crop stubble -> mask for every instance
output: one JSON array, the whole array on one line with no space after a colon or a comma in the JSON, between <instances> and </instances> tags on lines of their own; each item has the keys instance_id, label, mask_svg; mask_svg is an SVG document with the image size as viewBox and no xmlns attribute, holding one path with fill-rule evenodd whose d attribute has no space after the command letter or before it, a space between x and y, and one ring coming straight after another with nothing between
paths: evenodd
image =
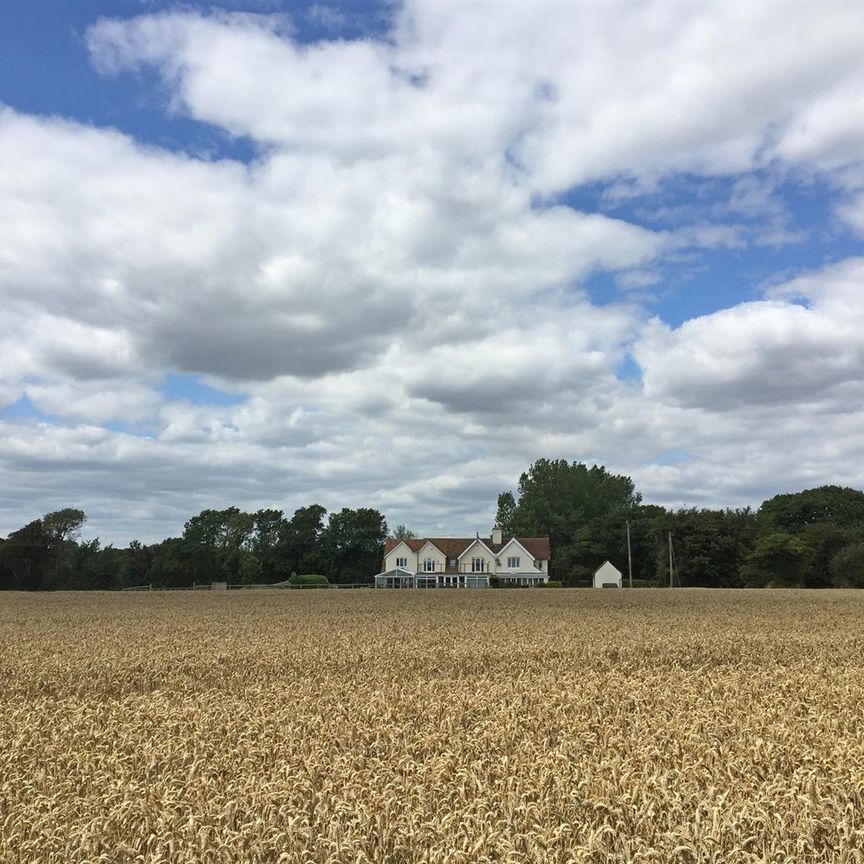
<instances>
[{"instance_id":1,"label":"crop stubble","mask_svg":"<svg viewBox=\"0 0 864 864\"><path fill-rule=\"evenodd\" d=\"M31 595L0 596L0 863L69 864L73 862L517 862L863 862L864 850L864 592L536 591L345 591Z\"/></svg>"}]
</instances>

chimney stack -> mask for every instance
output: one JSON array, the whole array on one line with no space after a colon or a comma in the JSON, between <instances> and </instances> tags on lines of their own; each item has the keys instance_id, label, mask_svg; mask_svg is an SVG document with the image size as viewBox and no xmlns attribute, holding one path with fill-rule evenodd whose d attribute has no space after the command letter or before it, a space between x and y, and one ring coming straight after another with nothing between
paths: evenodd
<instances>
[{"instance_id":1,"label":"chimney stack","mask_svg":"<svg viewBox=\"0 0 864 864\"><path fill-rule=\"evenodd\" d=\"M494 545L498 545L502 543L502 530L499 525L495 524L492 530L492 542Z\"/></svg>"}]
</instances>

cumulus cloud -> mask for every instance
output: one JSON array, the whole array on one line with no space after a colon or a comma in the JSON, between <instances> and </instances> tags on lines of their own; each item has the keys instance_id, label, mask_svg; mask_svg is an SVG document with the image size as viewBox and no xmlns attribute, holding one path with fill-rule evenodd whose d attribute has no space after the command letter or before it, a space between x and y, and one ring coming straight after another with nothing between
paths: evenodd
<instances>
[{"instance_id":1,"label":"cumulus cloud","mask_svg":"<svg viewBox=\"0 0 864 864\"><path fill-rule=\"evenodd\" d=\"M309 11L335 38L302 45L285 15L173 12L94 22L86 40L95 71L106 76L155 71L168 98L164 108L253 143L249 163L146 147L125 132L0 108L0 409L25 397L48 418L0 420L0 534L54 505L84 504L102 537L163 536L202 506L371 505L421 530L474 530L490 517L496 495L539 455L594 461L634 474L647 498L665 503L748 504L776 490L777 478L837 480L860 439L862 258L802 273L758 297L671 326L649 304L678 260L697 270L704 254L734 254L758 244L780 247L801 240L777 178L811 176L837 192L835 212L852 230L861 230L863 19L849 4L792 5L450 4L416 1L393 7L389 32L377 38L337 39L342 21L323 5ZM167 373L183 373L242 395L240 405L200 405L167 396L160 385ZM729 183L724 199L668 205L651 197L680 178ZM569 194L585 183L599 184L601 205L643 198L653 218L613 217ZM599 273L625 293L590 302L589 279ZM832 445L811 443L828 422ZM752 297L758 286L747 283L736 294Z\"/></svg>"},{"instance_id":2,"label":"cumulus cloud","mask_svg":"<svg viewBox=\"0 0 864 864\"><path fill-rule=\"evenodd\" d=\"M796 402L822 396L829 388L860 379L863 355L858 343L842 341L854 337L855 324L796 304L765 301L745 304L687 322L673 332L659 322L644 335L634 352L644 371L646 396L673 399L681 404L718 409L733 409L743 404L765 405Z\"/></svg>"},{"instance_id":3,"label":"cumulus cloud","mask_svg":"<svg viewBox=\"0 0 864 864\"><path fill-rule=\"evenodd\" d=\"M426 147L458 159L477 160L506 153L516 159L535 191L554 192L591 179L624 175L652 177L669 171L724 173L745 171L775 158L816 160L825 165L858 160L863 129L860 109L864 23L854 7L841 2L791 8L738 3L682 7L674 4L563 6L558 3L447 6L420 0L401 6L390 41L325 42L303 47L281 37L263 17L216 15L208 18L172 13L126 21L104 20L90 30L89 45L98 68L113 72L149 64L158 69L175 94L175 107L194 117L263 142L313 150L349 160Z\"/></svg>"}]
</instances>

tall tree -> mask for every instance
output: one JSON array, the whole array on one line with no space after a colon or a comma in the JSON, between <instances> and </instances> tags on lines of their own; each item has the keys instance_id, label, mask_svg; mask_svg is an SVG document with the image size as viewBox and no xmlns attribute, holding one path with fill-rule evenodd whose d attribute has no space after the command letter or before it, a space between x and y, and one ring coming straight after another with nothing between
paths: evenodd
<instances>
[{"instance_id":1,"label":"tall tree","mask_svg":"<svg viewBox=\"0 0 864 864\"><path fill-rule=\"evenodd\" d=\"M270 583L286 578L290 571L283 573L279 552L279 540L282 527L285 521L283 511L275 509L260 509L254 515L253 529L250 545L251 551L257 562L263 582Z\"/></svg>"},{"instance_id":2,"label":"tall tree","mask_svg":"<svg viewBox=\"0 0 864 864\"><path fill-rule=\"evenodd\" d=\"M156 588L189 587L195 580L195 567L194 556L195 552L183 538L168 538L159 543L149 547L152 554L152 561L148 574L148 578L140 583L148 582Z\"/></svg>"},{"instance_id":3,"label":"tall tree","mask_svg":"<svg viewBox=\"0 0 864 864\"><path fill-rule=\"evenodd\" d=\"M143 545L139 540L132 540L127 549L120 550L122 554L121 572L118 586L123 588L148 584L151 580L151 570L154 558L153 547Z\"/></svg>"},{"instance_id":4,"label":"tall tree","mask_svg":"<svg viewBox=\"0 0 864 864\"><path fill-rule=\"evenodd\" d=\"M37 519L17 530L10 533L0 549L2 557L2 568L5 574L6 587L15 590L35 591L44 587L50 558L49 537L45 530L42 519Z\"/></svg>"},{"instance_id":5,"label":"tall tree","mask_svg":"<svg viewBox=\"0 0 864 864\"><path fill-rule=\"evenodd\" d=\"M551 567L554 575L566 578L571 576L573 553L571 547L579 530L592 520L615 513L619 520L622 531L627 517L641 501L641 496L635 492L633 482L629 477L611 474L602 466L556 460L539 459L519 478L518 502L506 491L498 497L498 520L506 532L521 536L549 535L553 553Z\"/></svg>"},{"instance_id":6,"label":"tall tree","mask_svg":"<svg viewBox=\"0 0 864 864\"><path fill-rule=\"evenodd\" d=\"M208 582L213 581L242 582L255 582L260 571L250 549L255 517L234 507L223 510L206 509L188 521L184 528L183 540L194 581Z\"/></svg>"},{"instance_id":7,"label":"tall tree","mask_svg":"<svg viewBox=\"0 0 864 864\"><path fill-rule=\"evenodd\" d=\"M784 532L775 532L758 537L753 549L744 562L741 569L741 575L745 585L757 587L766 585L771 586L801 587L805 584L810 562L810 554L806 544L797 536Z\"/></svg>"},{"instance_id":8,"label":"tall tree","mask_svg":"<svg viewBox=\"0 0 864 864\"><path fill-rule=\"evenodd\" d=\"M86 518L83 511L73 508L66 508L46 515L9 534L0 551L3 560L1 568L8 586L24 590L35 590L67 587L63 579L64 561L76 548L75 541Z\"/></svg>"},{"instance_id":9,"label":"tall tree","mask_svg":"<svg viewBox=\"0 0 864 864\"><path fill-rule=\"evenodd\" d=\"M55 547L62 543L77 541L80 535L81 529L86 520L84 511L74 508L66 508L46 514L42 519L43 528L50 546Z\"/></svg>"},{"instance_id":10,"label":"tall tree","mask_svg":"<svg viewBox=\"0 0 864 864\"><path fill-rule=\"evenodd\" d=\"M828 485L796 493L778 495L763 502L759 510L759 517L768 530L798 533L804 530L807 526L817 523L829 523L837 527L852 528L864 526L864 492L845 487Z\"/></svg>"},{"instance_id":11,"label":"tall tree","mask_svg":"<svg viewBox=\"0 0 864 864\"><path fill-rule=\"evenodd\" d=\"M371 578L380 568L387 531L386 521L379 511L369 508L353 510L344 507L340 512L330 514L327 529L322 539L327 559L327 575L331 582L369 582Z\"/></svg>"},{"instance_id":12,"label":"tall tree","mask_svg":"<svg viewBox=\"0 0 864 864\"><path fill-rule=\"evenodd\" d=\"M654 581L657 556L658 523L668 520L668 511L656 505L638 505L630 509L623 517L619 511L613 510L586 522L576 530L572 542L560 552L562 572L569 573L572 579L583 581L590 579L595 570L607 559L619 568L626 578L628 574L627 524L630 523L631 554L634 579L646 582Z\"/></svg>"},{"instance_id":13,"label":"tall tree","mask_svg":"<svg viewBox=\"0 0 864 864\"><path fill-rule=\"evenodd\" d=\"M657 521L655 542L656 579L664 586L669 582L668 559L668 532L672 532L678 579L683 586L720 587L732 587L740 585L740 570L750 554L757 535L757 522L755 514L748 508L736 510L691 509L678 510Z\"/></svg>"},{"instance_id":14,"label":"tall tree","mask_svg":"<svg viewBox=\"0 0 864 864\"><path fill-rule=\"evenodd\" d=\"M864 542L859 541L846 546L837 552L831 562L830 569L832 580L832 584L838 587L845 587L864 588Z\"/></svg>"},{"instance_id":15,"label":"tall tree","mask_svg":"<svg viewBox=\"0 0 864 864\"><path fill-rule=\"evenodd\" d=\"M511 536L515 534L515 526L517 505L512 491L506 491L499 494L497 501L497 506L495 522L498 527L500 527L504 536Z\"/></svg>"},{"instance_id":16,"label":"tall tree","mask_svg":"<svg viewBox=\"0 0 864 864\"><path fill-rule=\"evenodd\" d=\"M278 555L283 578L292 573L303 574L319 573L326 569L322 549L322 536L325 530L324 517L327 511L324 507L318 504L313 504L306 507L298 508L294 513L291 519L281 524L278 545Z\"/></svg>"}]
</instances>

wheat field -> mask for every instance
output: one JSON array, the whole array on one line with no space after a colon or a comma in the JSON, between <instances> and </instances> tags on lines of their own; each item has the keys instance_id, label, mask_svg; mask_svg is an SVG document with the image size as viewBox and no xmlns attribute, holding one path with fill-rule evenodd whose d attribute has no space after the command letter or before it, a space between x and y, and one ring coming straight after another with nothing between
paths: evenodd
<instances>
[{"instance_id":1,"label":"wheat field","mask_svg":"<svg viewBox=\"0 0 864 864\"><path fill-rule=\"evenodd\" d=\"M73 864L80 862L387 862L728 862L863 862L864 854L864 592L571 591L348 591L29 595L0 595L0 863Z\"/></svg>"}]
</instances>

